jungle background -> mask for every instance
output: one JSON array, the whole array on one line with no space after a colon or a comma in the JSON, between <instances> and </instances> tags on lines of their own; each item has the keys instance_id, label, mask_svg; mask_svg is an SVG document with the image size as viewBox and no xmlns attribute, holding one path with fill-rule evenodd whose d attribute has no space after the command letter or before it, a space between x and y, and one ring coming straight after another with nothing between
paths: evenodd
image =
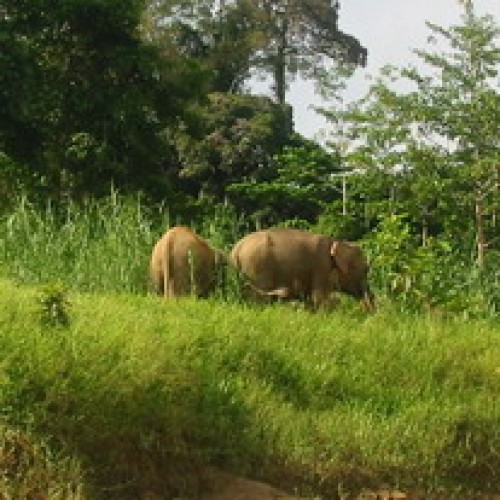
<instances>
[{"instance_id":1,"label":"jungle background","mask_svg":"<svg viewBox=\"0 0 500 500\"><path fill-rule=\"evenodd\" d=\"M500 492L499 318L500 306L500 70L499 26L491 16L477 17L472 0L460 2L461 23L446 28L429 24L429 46L415 49L426 69L386 67L375 77L368 94L355 103L343 104L341 90L371 54L354 36L339 30L339 4L323 0L283 1L5 0L0 6L0 349L0 498L166 498L202 496L199 479L206 464L269 481L297 495L316 498L349 498L365 487L388 485L411 491L475 497ZM368 316L347 298L331 313L312 314L296 304L262 308L246 303L231 275L209 301L163 301L151 295L147 272L152 245L170 225L189 224L217 247L227 251L246 232L275 225L304 228L360 243L368 254L379 312ZM297 133L287 95L289 80L300 73L332 103L319 110L332 126L328 141L320 144ZM266 76L272 83L272 97L252 94L252 79ZM399 93L391 84L403 78L412 90Z\"/></svg>"},{"instance_id":2,"label":"jungle background","mask_svg":"<svg viewBox=\"0 0 500 500\"><path fill-rule=\"evenodd\" d=\"M62 225L69 205L87 206L114 193L139 199L146 208L168 212L171 222L209 227L214 216L245 220L243 231L277 224L307 227L343 238L364 241L373 262L373 275L381 292L418 306L442 305L460 310L498 312L499 98L498 26L492 17L476 17L472 2L461 3L462 22L449 28L429 25L430 47L415 49L427 69L421 75L415 67L383 68L365 97L346 106L339 93L356 67L365 63L369 51L353 36L338 30L338 4L321 1L294 2L124 1L95 1L89 2L4 2L1 12L2 25L0 65L0 211L8 218L23 196L43 213L49 205ZM289 79L298 73L331 99L332 105L317 111L327 116L332 128L329 143L319 144L294 131L293 112L285 97ZM257 74L272 80L273 98L252 94L250 82ZM391 89L391 81L406 79L413 90L402 94ZM233 233L218 243L229 247L238 235Z\"/></svg>"}]
</instances>

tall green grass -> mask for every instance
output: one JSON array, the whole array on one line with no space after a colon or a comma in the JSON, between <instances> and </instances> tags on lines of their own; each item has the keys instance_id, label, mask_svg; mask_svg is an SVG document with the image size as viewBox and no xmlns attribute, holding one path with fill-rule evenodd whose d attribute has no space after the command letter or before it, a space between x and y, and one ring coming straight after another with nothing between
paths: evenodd
<instances>
[{"instance_id":1,"label":"tall green grass","mask_svg":"<svg viewBox=\"0 0 500 500\"><path fill-rule=\"evenodd\" d=\"M171 214L166 208L144 204L140 197L130 198L111 192L107 198L57 206L47 204L43 209L22 197L6 212L0 215L0 273L14 278L23 283L61 283L75 290L144 293L149 289L148 270L150 254L155 242L170 225L182 223L192 227L219 249L228 251L241 236L257 228L229 205L207 206L201 203L183 217ZM419 246L403 218L394 216L385 220L373 234L363 242L372 263L371 282L379 299L388 299L403 311L436 309L446 313L474 317L498 315L500 311L500 253L490 250L485 267L479 268L470 256L446 241L434 240L424 247ZM240 288L230 271L227 280L221 279L217 294L219 298L240 297ZM310 229L329 232L325 226Z\"/></svg>"},{"instance_id":2,"label":"tall green grass","mask_svg":"<svg viewBox=\"0 0 500 500\"><path fill-rule=\"evenodd\" d=\"M25 197L21 197L8 212L0 215L0 272L25 284L46 283L61 283L72 289L87 291L113 291L143 293L149 289L149 261L153 245L172 224L186 224L192 227L219 249L227 251L244 233L252 230L249 224L228 206L204 207L201 216L190 218L171 217L167 208L159 206L153 207L143 204L140 198L123 197L114 191L106 198L78 203L69 202L65 205L57 207L49 203L43 208L32 203Z\"/></svg>"},{"instance_id":3,"label":"tall green grass","mask_svg":"<svg viewBox=\"0 0 500 500\"><path fill-rule=\"evenodd\" d=\"M142 291L147 288L147 273L149 256L158 231L153 228L153 217L139 200L126 199L113 192L108 199L101 201L89 201L80 206L69 202L63 209L47 205L44 210L34 206L25 198L21 198L12 212L4 215L0 229L0 259L6 272L22 282L33 283L62 282L75 289L88 290L105 290ZM168 228L168 220L164 225Z\"/></svg>"},{"instance_id":4,"label":"tall green grass","mask_svg":"<svg viewBox=\"0 0 500 500\"><path fill-rule=\"evenodd\" d=\"M52 471L46 489L66 486L77 493L64 498L140 498L147 490L167 498L199 496L203 485L199 482L201 466L210 463L247 476L265 479L291 492L328 499L337 497L340 491L354 493L363 487L392 486L465 497L468 492L500 492L500 326L492 321L462 321L396 313L388 309L368 317L350 309L332 314L313 314L284 305L264 308L211 301L165 301L159 298L129 294L68 294L67 321L47 323L41 310L48 301L40 301L41 289L19 288L4 280L0 287L1 412L0 465L5 454L5 429L28 438L29 447L40 446L43 461L35 461L21 473L8 478L3 493L34 484L31 479Z\"/></svg>"}]
</instances>

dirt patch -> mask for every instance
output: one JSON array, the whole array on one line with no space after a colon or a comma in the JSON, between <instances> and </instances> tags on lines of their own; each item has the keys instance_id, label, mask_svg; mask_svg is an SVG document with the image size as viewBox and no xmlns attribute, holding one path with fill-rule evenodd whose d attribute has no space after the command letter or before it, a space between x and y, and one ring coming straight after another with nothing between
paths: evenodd
<instances>
[{"instance_id":1,"label":"dirt patch","mask_svg":"<svg viewBox=\"0 0 500 500\"><path fill-rule=\"evenodd\" d=\"M463 500L500 500L500 495L496 495L466 496L468 495L462 496L442 494L437 494L431 495L424 493L412 492L414 493L407 493L396 490L383 489L378 491L363 491L355 500L448 500L451 498Z\"/></svg>"},{"instance_id":2,"label":"dirt patch","mask_svg":"<svg viewBox=\"0 0 500 500\"><path fill-rule=\"evenodd\" d=\"M410 494L406 493L396 490L383 489L378 491L363 491L355 500L424 500L425 497L418 494Z\"/></svg>"},{"instance_id":3,"label":"dirt patch","mask_svg":"<svg viewBox=\"0 0 500 500\"><path fill-rule=\"evenodd\" d=\"M301 497L291 494L265 483L240 477L211 466L202 468L199 472L198 483L198 492L195 496L179 497L178 500L310 500L317 497ZM374 490L364 490L355 496L339 493L340 500L448 500L453 497L462 500L500 500L500 495L468 495L462 496L442 494L436 494L430 495L423 492L405 492L384 487ZM165 500L164 496L156 494L151 491L147 491L141 496L141 500Z\"/></svg>"},{"instance_id":4,"label":"dirt patch","mask_svg":"<svg viewBox=\"0 0 500 500\"><path fill-rule=\"evenodd\" d=\"M213 467L207 467L204 471L201 480L204 493L199 497L203 500L256 500L291 499L296 498L280 490L262 482L241 478L220 470Z\"/></svg>"}]
</instances>

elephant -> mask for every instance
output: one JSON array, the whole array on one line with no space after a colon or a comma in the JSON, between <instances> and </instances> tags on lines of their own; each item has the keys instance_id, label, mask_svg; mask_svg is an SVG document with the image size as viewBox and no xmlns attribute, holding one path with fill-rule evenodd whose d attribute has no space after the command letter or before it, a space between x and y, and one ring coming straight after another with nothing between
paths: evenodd
<instances>
[{"instance_id":1,"label":"elephant","mask_svg":"<svg viewBox=\"0 0 500 500\"><path fill-rule=\"evenodd\" d=\"M218 266L225 260L224 254L211 246L193 230L185 226L176 226L169 229L155 245L151 254L150 267L150 275L153 286L157 294L169 298L192 295L199 297L206 297L215 289Z\"/></svg>"},{"instance_id":2,"label":"elephant","mask_svg":"<svg viewBox=\"0 0 500 500\"><path fill-rule=\"evenodd\" d=\"M234 245L230 255L230 260L234 267L250 281L250 287L255 294L267 297L304 300L315 308L333 306L335 302L332 292L341 291L362 301L366 309L370 311L374 310L374 297L368 285L368 265L360 247L352 243L303 230L288 228L273 228L249 233Z\"/></svg>"}]
</instances>

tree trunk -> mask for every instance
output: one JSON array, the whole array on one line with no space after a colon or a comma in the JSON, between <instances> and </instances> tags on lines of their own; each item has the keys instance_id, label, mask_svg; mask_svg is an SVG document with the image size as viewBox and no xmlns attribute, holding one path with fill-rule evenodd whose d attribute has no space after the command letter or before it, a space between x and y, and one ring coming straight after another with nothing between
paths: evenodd
<instances>
[{"instance_id":1,"label":"tree trunk","mask_svg":"<svg viewBox=\"0 0 500 500\"><path fill-rule=\"evenodd\" d=\"M425 247L427 246L428 238L428 232L429 230L428 225L428 221L426 216L424 216L422 220L422 232L421 236L422 240L422 246Z\"/></svg>"},{"instance_id":2,"label":"tree trunk","mask_svg":"<svg viewBox=\"0 0 500 500\"><path fill-rule=\"evenodd\" d=\"M278 53L277 59L275 67L275 79L274 90L276 102L280 104L285 104L285 70L284 57L280 50Z\"/></svg>"},{"instance_id":3,"label":"tree trunk","mask_svg":"<svg viewBox=\"0 0 500 500\"><path fill-rule=\"evenodd\" d=\"M279 28L279 44L277 49L274 67L274 90L276 102L281 105L285 103L286 85L286 60L287 38L286 38L288 26L287 20L284 17Z\"/></svg>"},{"instance_id":4,"label":"tree trunk","mask_svg":"<svg viewBox=\"0 0 500 500\"><path fill-rule=\"evenodd\" d=\"M342 212L343 216L347 216L347 180L346 175L342 175Z\"/></svg>"},{"instance_id":5,"label":"tree trunk","mask_svg":"<svg viewBox=\"0 0 500 500\"><path fill-rule=\"evenodd\" d=\"M480 268L484 266L485 252L486 246L484 230L483 217L483 200L482 195L479 190L476 195L475 210L477 242L477 262Z\"/></svg>"}]
</instances>

